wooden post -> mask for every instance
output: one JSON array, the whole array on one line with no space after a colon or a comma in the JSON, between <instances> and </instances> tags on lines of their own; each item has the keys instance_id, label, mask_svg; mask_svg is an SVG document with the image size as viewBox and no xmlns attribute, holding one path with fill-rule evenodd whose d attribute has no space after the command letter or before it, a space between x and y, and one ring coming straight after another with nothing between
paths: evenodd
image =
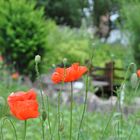
<instances>
[{"instance_id":1,"label":"wooden post","mask_svg":"<svg viewBox=\"0 0 140 140\"><path fill-rule=\"evenodd\" d=\"M114 67L115 63L112 61L108 63L106 63L106 69L105 74L107 79L105 80L108 81L110 90L111 92L111 96L113 96L113 81L114 77L113 79L114 75Z\"/></svg>"}]
</instances>

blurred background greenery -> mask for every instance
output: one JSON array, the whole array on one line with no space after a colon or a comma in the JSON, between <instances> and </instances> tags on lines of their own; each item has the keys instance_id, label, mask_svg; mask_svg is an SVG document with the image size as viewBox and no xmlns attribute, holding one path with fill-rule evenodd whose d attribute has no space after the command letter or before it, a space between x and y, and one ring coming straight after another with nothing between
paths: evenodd
<instances>
[{"instance_id":1,"label":"blurred background greenery","mask_svg":"<svg viewBox=\"0 0 140 140\"><path fill-rule=\"evenodd\" d=\"M130 3L124 1L108 0L60 0L62 1L54 0L29 0L31 1L22 0L16 1L18 0L1 0L0 3L0 53L4 58L4 62L11 68L18 72L22 75L28 75L34 79L35 75L34 66L34 56L39 53L42 57L42 64L40 68L43 73L45 73L51 68L52 64L59 64L62 62L63 58L67 58L69 63L76 62L85 63L85 61L90 59L89 54L91 51L94 55L93 61L93 65L98 65L100 66L105 64L105 62L112 60L112 55L115 59L117 67L126 67L128 63L134 60L139 64L139 6L139 2L130 1ZM129 6L133 7L133 12L129 11Z\"/></svg>"}]
</instances>

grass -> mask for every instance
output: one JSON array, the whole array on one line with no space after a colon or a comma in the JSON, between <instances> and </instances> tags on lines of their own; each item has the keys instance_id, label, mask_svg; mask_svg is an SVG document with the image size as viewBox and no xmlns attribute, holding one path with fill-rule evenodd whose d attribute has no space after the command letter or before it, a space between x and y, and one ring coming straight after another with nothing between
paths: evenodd
<instances>
[{"instance_id":1,"label":"grass","mask_svg":"<svg viewBox=\"0 0 140 140\"><path fill-rule=\"evenodd\" d=\"M140 116L140 112L137 112L139 113L129 115L129 116L124 118L123 123L123 128L122 132L118 132L118 127L120 123L119 116L120 115L113 115L112 120L106 130L105 133L103 140L108 140L112 138L118 140L121 138L118 138L118 133L122 133L122 139L124 140L128 139L128 137L130 133L133 128L135 121L135 119L134 115L138 116L137 117L136 124L135 128L131 137L131 139L138 140L139 140L140 136L140 128L139 123L140 119L138 117ZM106 113L107 114L97 113L92 113L88 112L85 117L83 127L80 135L80 139L83 140L100 140L103 131L106 126L107 122L109 119L110 114ZM41 140L41 124L40 119L32 119L28 121L27 134L27 140ZM63 128L60 133L61 135L61 140L67 140L69 136L69 112L68 108L64 108L63 110L64 120L62 121L63 127ZM74 110L74 114L73 119L74 117L73 128L73 140L75 139L77 135L79 115L80 111L78 107L77 110ZM13 137L14 138L13 132L10 125L6 122L3 129L4 139L5 140L9 140ZM24 122L22 121L15 120L15 119L8 116L8 118L12 119L14 122L18 131L17 132L19 140L21 139L22 140L22 132L24 128ZM51 122L53 135L54 140L57 140L57 132L55 127L56 121L56 117L55 109L54 109L50 116L52 123ZM49 130L47 120L46 120L45 124L46 132L45 130L46 135L46 139L50 140Z\"/></svg>"},{"instance_id":2,"label":"grass","mask_svg":"<svg viewBox=\"0 0 140 140\"><path fill-rule=\"evenodd\" d=\"M86 112L82 127L80 134L80 140L135 140L139 140L140 136L140 111L137 112L133 114L129 114L128 116L123 116L123 122L122 129L120 128L121 124L121 116L120 112L115 111L111 117L111 120L110 118L111 112L101 113L103 112ZM41 122L40 118L36 118L38 119L29 119L27 123L27 135L26 140L40 140L42 139L41 134L42 133L41 128ZM60 130L61 140L68 140L69 136L69 121L70 109L69 105L65 106L61 106L61 115ZM2 118L5 116L13 121L17 130L18 140L23 140L24 121L20 121L14 118L10 115L9 111L5 105L3 110L3 112L1 108L0 113L1 111L0 120L0 128L2 123ZM2 83L0 85L0 95L6 99L8 95L12 92L24 90L26 91L29 87L23 86L18 83L14 82L8 86L6 84ZM50 100L50 116L51 128L53 136L53 140L57 140L57 108L56 101L52 100ZM73 132L72 136L72 140L75 140L77 136L78 130L81 114L83 107L83 105L78 105L74 102L73 119L73 126L72 130ZM7 120L4 125L3 130L4 140L14 140L15 137L11 126ZM128 90L126 93L126 103L129 104L131 103L135 96L131 96L129 95L133 95L133 90ZM50 138L50 134L48 122L48 115L47 118L45 122L45 132L46 136L45 140L51 140ZM101 139L101 138L104 132L104 137ZM130 138L129 139L130 134L132 134ZM107 125L108 121L110 123ZM104 131L105 127L107 129ZM37 98L40 99L40 97Z\"/></svg>"}]
</instances>

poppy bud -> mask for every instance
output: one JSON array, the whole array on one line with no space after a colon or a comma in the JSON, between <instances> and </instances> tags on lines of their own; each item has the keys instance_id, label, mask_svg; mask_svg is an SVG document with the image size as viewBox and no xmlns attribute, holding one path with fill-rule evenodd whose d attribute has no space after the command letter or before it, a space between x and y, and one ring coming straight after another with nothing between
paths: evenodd
<instances>
[{"instance_id":1,"label":"poppy bud","mask_svg":"<svg viewBox=\"0 0 140 140\"><path fill-rule=\"evenodd\" d=\"M0 97L0 106L4 106L5 104L5 100L1 95Z\"/></svg>"},{"instance_id":2,"label":"poppy bud","mask_svg":"<svg viewBox=\"0 0 140 140\"><path fill-rule=\"evenodd\" d=\"M45 121L47 117L47 115L46 111L43 110L42 114L42 118L44 122Z\"/></svg>"},{"instance_id":3,"label":"poppy bud","mask_svg":"<svg viewBox=\"0 0 140 140\"><path fill-rule=\"evenodd\" d=\"M134 71L135 73L136 69L136 64L134 63L130 63L129 68L129 69Z\"/></svg>"},{"instance_id":4,"label":"poppy bud","mask_svg":"<svg viewBox=\"0 0 140 140\"><path fill-rule=\"evenodd\" d=\"M64 124L62 122L59 127L59 131L62 132L64 129Z\"/></svg>"},{"instance_id":5,"label":"poppy bud","mask_svg":"<svg viewBox=\"0 0 140 140\"><path fill-rule=\"evenodd\" d=\"M52 64L52 67L55 68L57 66L54 64Z\"/></svg>"},{"instance_id":6,"label":"poppy bud","mask_svg":"<svg viewBox=\"0 0 140 140\"><path fill-rule=\"evenodd\" d=\"M67 58L64 58L63 60L64 66L67 62Z\"/></svg>"},{"instance_id":7,"label":"poppy bud","mask_svg":"<svg viewBox=\"0 0 140 140\"><path fill-rule=\"evenodd\" d=\"M131 76L131 84L132 88L135 88L137 84L138 80L137 74L135 73L134 72Z\"/></svg>"},{"instance_id":8,"label":"poppy bud","mask_svg":"<svg viewBox=\"0 0 140 140\"><path fill-rule=\"evenodd\" d=\"M35 61L36 63L40 63L41 59L41 56L40 55L36 55L35 57Z\"/></svg>"},{"instance_id":9,"label":"poppy bud","mask_svg":"<svg viewBox=\"0 0 140 140\"><path fill-rule=\"evenodd\" d=\"M131 64L130 62L130 66L134 66L136 64L132 62Z\"/></svg>"}]
</instances>

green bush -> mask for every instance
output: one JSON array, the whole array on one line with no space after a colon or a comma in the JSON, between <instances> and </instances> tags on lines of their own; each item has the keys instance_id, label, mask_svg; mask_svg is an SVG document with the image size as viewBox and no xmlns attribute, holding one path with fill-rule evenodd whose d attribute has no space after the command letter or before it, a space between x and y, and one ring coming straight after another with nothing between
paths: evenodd
<instances>
[{"instance_id":1,"label":"green bush","mask_svg":"<svg viewBox=\"0 0 140 140\"><path fill-rule=\"evenodd\" d=\"M47 26L45 19L43 19L43 9L41 9L35 10L35 3L31 2L32 1L20 0L12 0L4 1L6 0L1 0L0 3L0 49L5 59L6 63L10 64L14 63L14 68L20 72L20 74L31 74L32 78L33 77L34 73L34 56L37 54L43 55L44 53L44 49L46 46L47 41L46 43L47 30L46 26Z\"/></svg>"},{"instance_id":2,"label":"green bush","mask_svg":"<svg viewBox=\"0 0 140 140\"><path fill-rule=\"evenodd\" d=\"M101 43L97 44L94 48L94 56L93 61L94 65L99 66L104 66L105 63L113 60L114 62L115 60L115 65L120 68L126 68L133 60L133 56L132 56L130 47L125 47L119 44L104 44ZM129 60L128 58L129 56Z\"/></svg>"},{"instance_id":3,"label":"green bush","mask_svg":"<svg viewBox=\"0 0 140 140\"><path fill-rule=\"evenodd\" d=\"M129 2L127 1L123 2L122 7L122 11L121 9L122 15L122 16L125 20L125 27L127 31L128 29L130 33L129 34L130 44L132 47L134 58L139 67L140 67L140 60L139 62L140 58L140 15L139 17L140 9L140 1L135 1L129 0Z\"/></svg>"},{"instance_id":4,"label":"green bush","mask_svg":"<svg viewBox=\"0 0 140 140\"><path fill-rule=\"evenodd\" d=\"M100 43L95 43L99 41L95 39L91 40L87 32L88 31L81 28L79 29L71 29L67 27L62 27L56 26L54 22L49 22L48 24L49 32L48 30L47 43L48 43L46 48L47 50L44 59L43 71L46 72L52 65L53 64L59 64L62 62L63 58L67 58L69 63L78 62L82 64L84 64L86 60L90 59L90 53L94 55L93 60L93 65L100 66L104 66L105 63L114 59L117 67L125 67L133 60L132 55L130 55L130 50L127 46L127 49L119 44L112 45ZM129 57L131 59L128 59L128 55Z\"/></svg>"},{"instance_id":5,"label":"green bush","mask_svg":"<svg viewBox=\"0 0 140 140\"><path fill-rule=\"evenodd\" d=\"M45 6L45 14L47 18L51 18L51 19L55 20L56 23L60 25L60 24L63 25L68 25L72 27L79 27L81 24L82 17L85 16L84 11L83 13L84 7L85 9L88 5L88 0L80 1L82 0L34 0L37 1L37 7L43 6L44 8Z\"/></svg>"},{"instance_id":6,"label":"green bush","mask_svg":"<svg viewBox=\"0 0 140 140\"><path fill-rule=\"evenodd\" d=\"M43 68L45 72L53 65L51 64L59 64L62 62L63 58L67 58L69 63L77 62L84 63L86 59L90 58L89 57L90 45L89 46L90 42L88 35L86 35L86 31L84 31L80 29L73 29L66 27L61 27L54 25L56 24L52 22L48 22L48 28L50 29L48 33L47 39L47 43L48 43L46 47L47 52L46 53L43 62Z\"/></svg>"}]
</instances>

